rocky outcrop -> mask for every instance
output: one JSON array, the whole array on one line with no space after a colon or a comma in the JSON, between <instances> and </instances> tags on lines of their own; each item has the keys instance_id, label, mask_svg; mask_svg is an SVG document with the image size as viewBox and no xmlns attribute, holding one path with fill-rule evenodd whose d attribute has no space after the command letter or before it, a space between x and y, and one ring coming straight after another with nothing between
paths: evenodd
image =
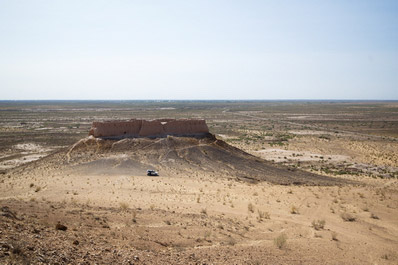
<instances>
[{"instance_id":1,"label":"rocky outcrop","mask_svg":"<svg viewBox=\"0 0 398 265\"><path fill-rule=\"evenodd\" d=\"M93 122L92 127L90 130L89 135L99 138L113 138L117 139L124 138L150 137L152 138L161 137L165 137L169 135L176 136L199 136L208 134L209 131L205 120L193 119L162 119L150 120L132 119L125 121L115 121Z\"/></svg>"}]
</instances>

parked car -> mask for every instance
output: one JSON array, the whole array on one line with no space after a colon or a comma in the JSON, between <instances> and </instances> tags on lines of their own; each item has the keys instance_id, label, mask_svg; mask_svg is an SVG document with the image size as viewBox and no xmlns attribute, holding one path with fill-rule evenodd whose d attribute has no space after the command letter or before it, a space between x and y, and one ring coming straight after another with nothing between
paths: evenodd
<instances>
[{"instance_id":1,"label":"parked car","mask_svg":"<svg viewBox=\"0 0 398 265\"><path fill-rule=\"evenodd\" d=\"M147 176L159 176L158 172L154 170L147 170Z\"/></svg>"}]
</instances>

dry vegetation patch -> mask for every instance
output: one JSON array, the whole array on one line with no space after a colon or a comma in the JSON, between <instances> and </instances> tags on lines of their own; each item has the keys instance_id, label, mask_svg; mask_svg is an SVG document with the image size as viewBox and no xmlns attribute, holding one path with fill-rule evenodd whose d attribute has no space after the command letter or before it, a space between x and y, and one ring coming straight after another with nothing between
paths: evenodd
<instances>
[{"instance_id":1,"label":"dry vegetation patch","mask_svg":"<svg viewBox=\"0 0 398 265\"><path fill-rule=\"evenodd\" d=\"M340 215L343 220L347 222L353 222L357 220L357 219L353 214L345 212L344 212Z\"/></svg>"},{"instance_id":2,"label":"dry vegetation patch","mask_svg":"<svg viewBox=\"0 0 398 265\"><path fill-rule=\"evenodd\" d=\"M320 230L324 229L325 224L326 224L325 220L313 220L312 223L312 227L316 230Z\"/></svg>"},{"instance_id":3,"label":"dry vegetation patch","mask_svg":"<svg viewBox=\"0 0 398 265\"><path fill-rule=\"evenodd\" d=\"M287 238L286 234L283 233L281 234L277 237L274 239L274 243L277 248L280 249L284 248L287 242Z\"/></svg>"}]
</instances>

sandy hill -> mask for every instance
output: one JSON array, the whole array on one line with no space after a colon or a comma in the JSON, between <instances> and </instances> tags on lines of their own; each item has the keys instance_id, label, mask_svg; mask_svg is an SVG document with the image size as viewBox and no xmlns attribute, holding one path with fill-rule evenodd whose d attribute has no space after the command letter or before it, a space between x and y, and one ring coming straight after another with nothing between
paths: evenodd
<instances>
[{"instance_id":1,"label":"sandy hill","mask_svg":"<svg viewBox=\"0 0 398 265\"><path fill-rule=\"evenodd\" d=\"M145 138L131 138L120 140L107 140L91 137L82 139L69 148L17 169L26 172L46 170L48 172L62 170L68 174L79 175L129 175L144 176L147 169L156 169L162 176L175 175L185 175L190 177L201 174L217 177L235 178L251 182L266 181L274 184L289 185L331 185L342 184L345 180L305 172L294 168L290 168L272 163L251 155L220 140L216 139L214 135L209 134L205 137L170 137L153 139Z\"/></svg>"}]
</instances>

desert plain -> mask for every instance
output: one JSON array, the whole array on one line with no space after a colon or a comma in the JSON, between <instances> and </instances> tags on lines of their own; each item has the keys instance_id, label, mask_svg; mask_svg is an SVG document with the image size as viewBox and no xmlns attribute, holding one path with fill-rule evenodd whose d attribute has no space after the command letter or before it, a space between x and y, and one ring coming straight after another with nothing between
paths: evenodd
<instances>
[{"instance_id":1,"label":"desert plain","mask_svg":"<svg viewBox=\"0 0 398 265\"><path fill-rule=\"evenodd\" d=\"M96 101L0 101L0 264L332 264L398 264L398 101ZM202 138L178 137L107 140L87 137L93 121L123 120L132 118L149 119L164 118L184 118L205 119L212 135ZM159 176L146 176L146 169L158 170Z\"/></svg>"}]
</instances>

